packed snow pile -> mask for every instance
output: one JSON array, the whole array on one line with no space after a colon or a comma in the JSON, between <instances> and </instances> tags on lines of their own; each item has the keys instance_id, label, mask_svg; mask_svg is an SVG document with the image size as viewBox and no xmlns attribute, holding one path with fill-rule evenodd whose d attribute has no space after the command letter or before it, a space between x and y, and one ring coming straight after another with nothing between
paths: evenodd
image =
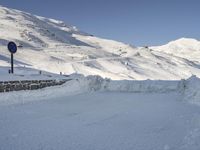
<instances>
[{"instance_id":1,"label":"packed snow pile","mask_svg":"<svg viewBox=\"0 0 200 150\"><path fill-rule=\"evenodd\" d=\"M4 93L0 93L0 105L7 105L20 103L21 104L29 102L31 102L43 100L47 100L55 98L55 99L62 96L77 95L77 94L86 92L87 91L83 88L84 86L80 84L81 83L76 80L70 80L72 81L68 81L66 84L59 86L50 87L43 89L38 90L34 90L28 91L30 90L25 91L11 92Z\"/></svg>"},{"instance_id":2,"label":"packed snow pile","mask_svg":"<svg viewBox=\"0 0 200 150\"><path fill-rule=\"evenodd\" d=\"M84 78L83 79L81 82L84 87L87 87L88 91L97 91L116 92L139 92L150 93L148 92L163 93L172 92L182 88L182 82L178 81L170 81L152 80L145 80L141 81L131 80L123 80L119 81L107 79L103 79L102 77L98 76L86 76L88 77Z\"/></svg>"},{"instance_id":3,"label":"packed snow pile","mask_svg":"<svg viewBox=\"0 0 200 150\"><path fill-rule=\"evenodd\" d=\"M187 80L168 81L156 80L145 80L141 81L127 80L123 80L117 81L105 78L105 79L99 76L89 76L85 77L82 75L75 74L71 76L72 80L67 82L61 86L51 87L39 90L31 91L22 91L18 92L0 93L0 105L18 103L23 103L31 101L51 99L63 96L76 95L82 93L105 92L115 92L128 93L126 92L133 93L164 93L177 92L184 96L186 100L190 100L192 102L200 102L199 97L200 99L200 93L199 91L200 87L199 85L200 79L196 77L192 77Z\"/></svg>"},{"instance_id":4,"label":"packed snow pile","mask_svg":"<svg viewBox=\"0 0 200 150\"><path fill-rule=\"evenodd\" d=\"M63 96L81 94L79 93L98 92L119 92L142 93L165 93L176 92L180 93L183 97L183 99L192 103L199 104L200 106L200 80L198 77L194 76L186 80L175 80L171 81L171 80L167 81L163 80L144 80L140 81L134 80L112 80L107 78L103 78L99 76L85 76L77 74L74 74L70 76L73 79L63 85L54 87L51 87L39 90L31 91L22 91L18 92L0 93L0 104L6 104L22 102L23 103L28 101L41 100Z\"/></svg>"},{"instance_id":5,"label":"packed snow pile","mask_svg":"<svg viewBox=\"0 0 200 150\"><path fill-rule=\"evenodd\" d=\"M200 105L200 79L195 76L192 76L192 77L185 81L184 97L184 100L194 104Z\"/></svg>"},{"instance_id":6,"label":"packed snow pile","mask_svg":"<svg viewBox=\"0 0 200 150\"><path fill-rule=\"evenodd\" d=\"M199 78L194 75L189 78L190 79L173 81L155 80L147 80L139 81L129 80L115 81L108 79L104 79L99 76L89 76L85 78L83 78L82 83L87 90L85 91L96 91L117 92L123 92L144 93L162 93L177 92L181 95L183 100L188 102L191 103L200 105L200 78Z\"/></svg>"}]
</instances>

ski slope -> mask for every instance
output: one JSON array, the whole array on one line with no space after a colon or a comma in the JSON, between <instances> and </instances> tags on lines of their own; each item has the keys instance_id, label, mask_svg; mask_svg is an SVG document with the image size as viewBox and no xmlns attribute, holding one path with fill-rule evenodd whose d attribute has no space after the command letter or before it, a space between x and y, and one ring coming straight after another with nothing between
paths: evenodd
<instances>
[{"instance_id":1,"label":"ski slope","mask_svg":"<svg viewBox=\"0 0 200 150\"><path fill-rule=\"evenodd\" d=\"M61 21L56 20L33 15L28 13L0 6L0 73L6 75L10 65L9 61L10 55L6 47L8 41L15 41L19 47L18 51L15 55L15 60L16 74L31 74L32 70L38 71L39 70L55 74L60 74L61 71L64 74L71 74L75 73L82 74L86 76L91 75L99 75L105 78L109 78L115 80L141 80L150 79L175 80L185 78L189 78L192 74L200 76L199 66L200 46L199 41L192 39L181 39L172 42L168 45L164 46L145 48L141 48L115 41L100 38L78 30L77 27L69 25Z\"/></svg>"}]
</instances>

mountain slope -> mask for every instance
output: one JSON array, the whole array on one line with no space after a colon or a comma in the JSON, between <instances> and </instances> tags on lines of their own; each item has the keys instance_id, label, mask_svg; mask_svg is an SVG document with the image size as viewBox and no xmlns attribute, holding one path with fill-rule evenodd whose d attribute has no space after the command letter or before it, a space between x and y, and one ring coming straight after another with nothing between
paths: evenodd
<instances>
[{"instance_id":1,"label":"mountain slope","mask_svg":"<svg viewBox=\"0 0 200 150\"><path fill-rule=\"evenodd\" d=\"M9 60L10 55L6 47L8 41L15 41L19 47L18 51L15 56L16 73L27 73L27 68L46 71L58 74L61 72L65 74L79 73L86 75L99 75L103 77L106 77L117 80L126 79L135 79L139 80L148 79L159 79L170 80L183 78L187 78L193 74L200 75L199 64L189 57L183 57L180 55L173 55L170 53L163 52L155 48L155 50L144 48L139 48L116 41L99 38L78 30L76 27L67 25L64 22L37 16L24 12L0 6L0 74L7 74L7 71L10 65Z\"/></svg>"},{"instance_id":2,"label":"mountain slope","mask_svg":"<svg viewBox=\"0 0 200 150\"><path fill-rule=\"evenodd\" d=\"M200 41L196 40L197 39L185 38L183 38L176 40L168 43L168 44L162 46L150 47L155 50L160 51L180 57L199 62L200 58Z\"/></svg>"}]
</instances>

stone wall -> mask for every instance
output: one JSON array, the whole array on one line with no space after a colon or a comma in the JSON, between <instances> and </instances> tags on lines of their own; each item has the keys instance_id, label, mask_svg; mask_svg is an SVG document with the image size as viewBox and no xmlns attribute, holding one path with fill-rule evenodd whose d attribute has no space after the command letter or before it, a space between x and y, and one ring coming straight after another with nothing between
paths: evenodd
<instances>
[{"instance_id":1,"label":"stone wall","mask_svg":"<svg viewBox=\"0 0 200 150\"><path fill-rule=\"evenodd\" d=\"M65 83L71 79L67 79L69 80L30 80L14 81L0 81L0 92L8 92L12 91L29 90L34 90L41 89L47 87L61 85Z\"/></svg>"}]
</instances>

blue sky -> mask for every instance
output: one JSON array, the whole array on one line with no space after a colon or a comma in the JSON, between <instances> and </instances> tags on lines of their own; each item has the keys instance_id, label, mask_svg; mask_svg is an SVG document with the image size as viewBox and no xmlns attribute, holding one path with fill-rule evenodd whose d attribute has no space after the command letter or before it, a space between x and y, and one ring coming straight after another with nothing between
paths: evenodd
<instances>
[{"instance_id":1,"label":"blue sky","mask_svg":"<svg viewBox=\"0 0 200 150\"><path fill-rule=\"evenodd\" d=\"M200 39L200 0L0 0L0 5L26 11L34 14L57 19L76 26L83 31L87 32L96 36L120 41L138 46L149 45L159 45L164 44L169 41L184 37Z\"/></svg>"}]
</instances>

